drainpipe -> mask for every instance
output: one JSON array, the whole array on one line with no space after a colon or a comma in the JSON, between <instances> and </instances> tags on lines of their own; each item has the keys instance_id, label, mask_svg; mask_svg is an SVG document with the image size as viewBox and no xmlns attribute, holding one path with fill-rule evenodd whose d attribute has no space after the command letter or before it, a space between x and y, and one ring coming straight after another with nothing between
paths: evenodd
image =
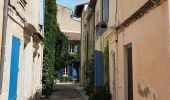
<instances>
[{"instance_id":1,"label":"drainpipe","mask_svg":"<svg viewBox=\"0 0 170 100\"><path fill-rule=\"evenodd\" d=\"M116 75L116 86L115 84L116 88L115 91L116 89L116 95L115 93L116 97L116 100L118 100L119 96L118 98L118 90L119 92L118 87L119 89L118 84L119 79L118 74L119 73L118 66L118 35L117 31L115 31L116 33L115 32L116 37L115 35L116 39L116 56L115 54L116 58L116 70L115 75L116 73L115 77ZM116 2L116 6L115 9L116 7L115 17L115 21L117 21L117 13L118 7L117 9L118 5L118 0L114 1Z\"/></svg>"},{"instance_id":2,"label":"drainpipe","mask_svg":"<svg viewBox=\"0 0 170 100\"><path fill-rule=\"evenodd\" d=\"M5 58L5 54L6 40L6 36L7 26L8 12L8 4L9 0L4 0L4 4L3 19L2 33L2 37L1 52L1 62L0 77L1 77L0 84L0 94L2 91L2 85L3 81L2 83L3 79L3 74L4 66Z\"/></svg>"}]
</instances>

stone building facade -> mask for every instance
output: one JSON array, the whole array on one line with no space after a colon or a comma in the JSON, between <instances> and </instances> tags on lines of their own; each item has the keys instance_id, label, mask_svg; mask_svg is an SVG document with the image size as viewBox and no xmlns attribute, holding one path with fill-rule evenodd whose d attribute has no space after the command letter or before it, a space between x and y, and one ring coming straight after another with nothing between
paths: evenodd
<instances>
[{"instance_id":1,"label":"stone building facade","mask_svg":"<svg viewBox=\"0 0 170 100\"><path fill-rule=\"evenodd\" d=\"M84 4L77 5L75 9L75 17L81 17L81 65L80 63L81 69L81 83L84 87L88 85L90 81L90 79L89 79L90 75L92 75L92 77L94 77L93 72L94 74L94 66L93 68L94 64L94 39L95 27L94 29L95 21L95 14L93 10L94 9L90 7L88 3L84 3ZM87 74L89 75L89 77L88 76L87 78Z\"/></svg>"},{"instance_id":2,"label":"stone building facade","mask_svg":"<svg viewBox=\"0 0 170 100\"><path fill-rule=\"evenodd\" d=\"M169 83L170 80L169 77L170 72L169 67L169 22L169 12L170 0L146 0L140 1L132 0L128 1L124 0L90 0L88 6L92 4L94 8L95 23L93 27L95 31L94 33L94 61L96 65L94 64L95 71L94 84L101 86L105 83L104 70L104 59L103 55L104 49L107 45L109 48L109 58L110 92L112 95L112 100L166 100L170 99L169 92L170 94ZM81 35L81 48L83 48L81 58L81 64L82 68L88 56L86 56L89 52L83 47L89 47L84 42L86 35ZM83 20L90 21L84 16L88 14L88 8L86 7L85 11L82 10L82 6L78 5L76 7L77 11L76 15L81 16ZM83 30L90 31L86 26L82 20L81 34L85 34ZM95 52L98 51L97 56L95 58ZM82 83L84 80L82 77ZM92 21L88 23L92 23ZM100 74L95 73L97 72Z\"/></svg>"},{"instance_id":3,"label":"stone building facade","mask_svg":"<svg viewBox=\"0 0 170 100\"><path fill-rule=\"evenodd\" d=\"M34 100L38 100L39 96L41 95L42 85L41 81L42 77L43 55L43 33L44 31L43 26L43 22L44 0L2 0L0 4L0 7L5 8L5 3L2 3L2 1L5 1L7 5L6 4L7 10L7 17L4 18L2 17L0 18L0 27L1 25L2 18L5 20L7 25L0 28L0 30L5 28L6 27L6 32L1 34L3 37L5 33L6 34L5 39L5 45L3 45L4 49L3 49L5 52L2 52L4 56L3 55L4 60L1 60L1 84L2 89L1 87L0 99L3 100L27 100L29 99ZM1 13L2 15L0 15L1 17L4 13Z\"/></svg>"},{"instance_id":4,"label":"stone building facade","mask_svg":"<svg viewBox=\"0 0 170 100\"><path fill-rule=\"evenodd\" d=\"M170 82L169 73L170 75L169 65L170 67L169 58L169 19L169 0L149 0L137 1L131 0L127 2L126 0L117 0L117 11L116 20L118 23L116 27L118 38L118 65L118 72L119 70L118 77L118 100L126 99L131 100L166 100L170 99L170 94L169 96L170 91L169 86L170 88L169 80Z\"/></svg>"}]
</instances>

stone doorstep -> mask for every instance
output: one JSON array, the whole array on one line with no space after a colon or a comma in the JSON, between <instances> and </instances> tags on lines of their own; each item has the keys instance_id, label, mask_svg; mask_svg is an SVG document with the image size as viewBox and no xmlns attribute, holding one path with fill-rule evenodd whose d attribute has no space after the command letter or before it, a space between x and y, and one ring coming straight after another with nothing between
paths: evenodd
<instances>
[{"instance_id":1,"label":"stone doorstep","mask_svg":"<svg viewBox=\"0 0 170 100\"><path fill-rule=\"evenodd\" d=\"M70 82L69 84L69 82L67 83L55 83L58 85L64 85L75 84Z\"/></svg>"}]
</instances>

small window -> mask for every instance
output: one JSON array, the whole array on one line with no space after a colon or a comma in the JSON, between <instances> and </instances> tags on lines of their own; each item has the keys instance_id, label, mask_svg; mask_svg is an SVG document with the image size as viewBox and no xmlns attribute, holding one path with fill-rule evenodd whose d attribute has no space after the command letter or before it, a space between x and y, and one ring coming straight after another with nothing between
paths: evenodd
<instances>
[{"instance_id":1,"label":"small window","mask_svg":"<svg viewBox=\"0 0 170 100\"><path fill-rule=\"evenodd\" d=\"M64 69L63 76L67 76L68 74L68 70L66 66Z\"/></svg>"}]
</instances>

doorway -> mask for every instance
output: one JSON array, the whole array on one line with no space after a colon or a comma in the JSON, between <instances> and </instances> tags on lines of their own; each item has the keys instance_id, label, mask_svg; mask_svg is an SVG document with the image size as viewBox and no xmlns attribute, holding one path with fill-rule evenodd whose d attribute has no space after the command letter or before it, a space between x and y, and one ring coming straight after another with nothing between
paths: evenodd
<instances>
[{"instance_id":1,"label":"doorway","mask_svg":"<svg viewBox=\"0 0 170 100\"><path fill-rule=\"evenodd\" d=\"M132 44L128 44L125 48L125 54L126 52L125 57L126 55L125 64L126 62L125 67L125 78L127 82L124 83L128 85L126 85L127 87L126 86L127 89L127 94L128 100L133 100L133 65L132 58L133 60L132 55Z\"/></svg>"}]
</instances>

